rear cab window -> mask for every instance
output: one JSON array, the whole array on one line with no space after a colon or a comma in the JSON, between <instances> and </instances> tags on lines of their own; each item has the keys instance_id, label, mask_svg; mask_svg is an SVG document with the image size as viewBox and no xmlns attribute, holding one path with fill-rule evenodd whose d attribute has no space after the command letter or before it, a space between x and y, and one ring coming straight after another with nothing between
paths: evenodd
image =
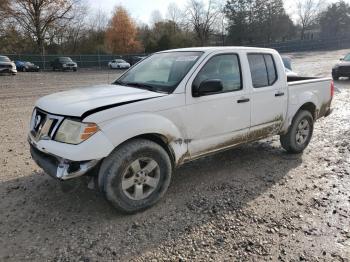
<instances>
[{"instance_id":1,"label":"rear cab window","mask_svg":"<svg viewBox=\"0 0 350 262\"><path fill-rule=\"evenodd\" d=\"M251 73L252 83L254 88L259 88L271 86L277 81L278 77L275 62L272 55L270 54L256 53L252 53L247 55Z\"/></svg>"}]
</instances>

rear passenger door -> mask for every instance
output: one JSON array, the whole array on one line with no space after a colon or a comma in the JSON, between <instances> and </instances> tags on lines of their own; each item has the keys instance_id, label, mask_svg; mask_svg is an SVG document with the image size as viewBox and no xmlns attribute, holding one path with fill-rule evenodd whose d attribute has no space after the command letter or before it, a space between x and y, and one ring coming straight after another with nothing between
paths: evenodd
<instances>
[{"instance_id":1,"label":"rear passenger door","mask_svg":"<svg viewBox=\"0 0 350 262\"><path fill-rule=\"evenodd\" d=\"M251 76L251 117L250 140L262 138L277 133L284 120L286 100L287 95L285 92L285 82L282 78L282 74L279 76L275 60L278 56L274 57L272 54L266 53L249 53L247 54Z\"/></svg>"}]
</instances>

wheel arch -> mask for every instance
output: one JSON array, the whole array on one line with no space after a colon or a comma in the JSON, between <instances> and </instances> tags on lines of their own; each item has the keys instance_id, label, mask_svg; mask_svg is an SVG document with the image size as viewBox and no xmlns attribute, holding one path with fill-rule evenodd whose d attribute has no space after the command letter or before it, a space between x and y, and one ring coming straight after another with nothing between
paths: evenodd
<instances>
[{"instance_id":1,"label":"wheel arch","mask_svg":"<svg viewBox=\"0 0 350 262\"><path fill-rule=\"evenodd\" d=\"M288 116L288 118L283 127L282 130L281 134L286 134L289 130L291 126L293 121L297 115L301 110L304 110L310 112L315 122L317 118L317 108L315 103L311 101L306 101L308 102L304 102L302 105L298 107L293 107L295 108L291 110L292 114Z\"/></svg>"},{"instance_id":2,"label":"wheel arch","mask_svg":"<svg viewBox=\"0 0 350 262\"><path fill-rule=\"evenodd\" d=\"M130 141L134 139L142 139L149 140L159 145L166 151L170 158L172 165L173 169L175 167L176 163L176 157L173 149L170 145L170 143L169 139L165 136L161 134L155 133L145 133L147 134L142 134L131 138L124 142L123 144Z\"/></svg>"},{"instance_id":3,"label":"wheel arch","mask_svg":"<svg viewBox=\"0 0 350 262\"><path fill-rule=\"evenodd\" d=\"M186 137L183 130L168 118L160 115L145 113L123 117L105 124L101 128L102 132L104 132L116 149L122 144L136 138L143 138L155 142L164 148L169 155L172 161L174 166L181 164L184 157L188 151L188 147Z\"/></svg>"},{"instance_id":4,"label":"wheel arch","mask_svg":"<svg viewBox=\"0 0 350 262\"><path fill-rule=\"evenodd\" d=\"M307 102L303 104L297 111L293 118L294 119L298 112L301 110L309 111L312 115L315 122L316 118L316 114L317 110L316 109L316 105L312 102Z\"/></svg>"}]
</instances>

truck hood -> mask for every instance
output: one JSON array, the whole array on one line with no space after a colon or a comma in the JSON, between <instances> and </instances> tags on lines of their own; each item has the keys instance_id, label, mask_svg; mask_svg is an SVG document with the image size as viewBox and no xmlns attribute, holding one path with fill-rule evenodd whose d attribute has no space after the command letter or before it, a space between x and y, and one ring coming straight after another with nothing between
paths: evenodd
<instances>
[{"instance_id":1,"label":"truck hood","mask_svg":"<svg viewBox=\"0 0 350 262\"><path fill-rule=\"evenodd\" d=\"M85 118L89 114L110 108L125 104L136 102L148 99L168 95L163 93L158 93L136 88L117 85L98 85L90 87L74 89L69 91L58 92L41 98L37 101L36 106L37 107L52 114Z\"/></svg>"}]
</instances>

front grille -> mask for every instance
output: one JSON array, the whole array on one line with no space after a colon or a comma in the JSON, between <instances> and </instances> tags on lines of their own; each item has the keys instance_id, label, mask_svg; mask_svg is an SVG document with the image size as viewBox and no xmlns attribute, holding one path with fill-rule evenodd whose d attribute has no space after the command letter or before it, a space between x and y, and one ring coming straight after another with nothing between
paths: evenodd
<instances>
[{"instance_id":1,"label":"front grille","mask_svg":"<svg viewBox=\"0 0 350 262\"><path fill-rule=\"evenodd\" d=\"M350 76L350 66L341 66L338 68L338 72L341 74L349 74Z\"/></svg>"},{"instance_id":2,"label":"front grille","mask_svg":"<svg viewBox=\"0 0 350 262\"><path fill-rule=\"evenodd\" d=\"M46 140L54 139L53 138L57 129L62 121L63 121L63 117L50 114L43 111L37 108L33 110L33 112L30 129L31 134L36 141L45 139Z\"/></svg>"},{"instance_id":3,"label":"front grille","mask_svg":"<svg viewBox=\"0 0 350 262\"><path fill-rule=\"evenodd\" d=\"M0 68L8 68L9 69L13 67L10 65L6 65L0 64Z\"/></svg>"}]
</instances>

